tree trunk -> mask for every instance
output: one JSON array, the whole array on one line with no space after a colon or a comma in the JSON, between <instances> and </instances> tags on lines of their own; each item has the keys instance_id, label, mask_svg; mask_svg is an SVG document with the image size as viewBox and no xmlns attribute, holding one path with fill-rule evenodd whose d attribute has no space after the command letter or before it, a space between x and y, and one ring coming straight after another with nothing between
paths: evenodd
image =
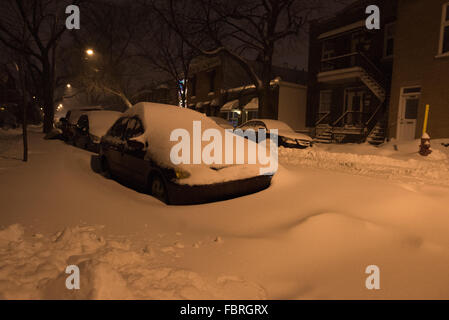
<instances>
[{"instance_id":1,"label":"tree trunk","mask_svg":"<svg viewBox=\"0 0 449 320\"><path fill-rule=\"evenodd\" d=\"M25 94L23 98L23 113L22 122L23 142L23 161L26 162L28 161L28 148L27 129L27 110L28 102Z\"/></svg>"},{"instance_id":2,"label":"tree trunk","mask_svg":"<svg viewBox=\"0 0 449 320\"><path fill-rule=\"evenodd\" d=\"M264 57L263 61L262 72L262 87L258 89L259 101L259 108L260 118L271 119L276 119L276 115L273 98L271 86L272 74L272 59L269 55Z\"/></svg>"},{"instance_id":3,"label":"tree trunk","mask_svg":"<svg viewBox=\"0 0 449 320\"><path fill-rule=\"evenodd\" d=\"M54 92L52 76L50 70L49 65L44 63L44 70L42 78L43 94L44 121L43 132L48 133L53 129L54 115Z\"/></svg>"}]
</instances>

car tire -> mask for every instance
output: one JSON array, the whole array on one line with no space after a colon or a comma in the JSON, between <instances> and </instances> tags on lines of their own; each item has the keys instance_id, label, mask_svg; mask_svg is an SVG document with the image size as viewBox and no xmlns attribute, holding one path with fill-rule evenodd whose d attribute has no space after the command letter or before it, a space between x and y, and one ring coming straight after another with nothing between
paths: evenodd
<instances>
[{"instance_id":1,"label":"car tire","mask_svg":"<svg viewBox=\"0 0 449 320\"><path fill-rule=\"evenodd\" d=\"M158 173L153 173L151 176L149 183L149 191L152 196L163 202L167 204L169 204L168 197L168 193L166 185L164 180L160 174Z\"/></svg>"},{"instance_id":2,"label":"car tire","mask_svg":"<svg viewBox=\"0 0 449 320\"><path fill-rule=\"evenodd\" d=\"M109 164L106 158L104 156L101 160L101 173L104 177L108 179L112 179L113 177Z\"/></svg>"}]
</instances>

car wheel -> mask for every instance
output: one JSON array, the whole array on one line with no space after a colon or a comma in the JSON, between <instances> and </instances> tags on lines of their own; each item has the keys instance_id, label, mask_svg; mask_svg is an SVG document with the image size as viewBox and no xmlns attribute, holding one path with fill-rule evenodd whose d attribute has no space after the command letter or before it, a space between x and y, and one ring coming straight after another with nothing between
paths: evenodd
<instances>
[{"instance_id":1,"label":"car wheel","mask_svg":"<svg viewBox=\"0 0 449 320\"><path fill-rule=\"evenodd\" d=\"M168 195L166 186L164 181L161 175L157 173L152 175L150 182L150 192L152 196L165 203L168 204Z\"/></svg>"},{"instance_id":2,"label":"car wheel","mask_svg":"<svg viewBox=\"0 0 449 320\"><path fill-rule=\"evenodd\" d=\"M102 172L101 173L105 178L110 179L113 177L110 168L109 164L106 158L104 156L101 161L101 168Z\"/></svg>"}]
</instances>

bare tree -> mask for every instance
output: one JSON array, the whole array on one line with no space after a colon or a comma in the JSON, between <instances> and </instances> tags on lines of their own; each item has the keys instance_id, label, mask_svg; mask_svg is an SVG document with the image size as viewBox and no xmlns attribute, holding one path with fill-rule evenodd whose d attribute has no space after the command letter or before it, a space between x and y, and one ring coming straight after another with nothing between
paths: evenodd
<instances>
[{"instance_id":1,"label":"bare tree","mask_svg":"<svg viewBox=\"0 0 449 320\"><path fill-rule=\"evenodd\" d=\"M259 112L262 117L273 118L275 114L274 104L271 95L272 65L276 47L279 43L293 37L297 37L300 31L305 28L310 15L323 6L320 0L187 0L153 0L154 10L159 13L167 25L178 33L184 41L203 55L210 56L225 54L235 61L246 72L256 88L260 103ZM197 42L190 41L196 34L203 34L207 36L207 41ZM255 67L251 60L259 60L260 70Z\"/></svg>"},{"instance_id":2,"label":"bare tree","mask_svg":"<svg viewBox=\"0 0 449 320\"><path fill-rule=\"evenodd\" d=\"M73 35L77 48L92 49L94 53L89 56L84 51L74 56L79 60L71 63L77 67L74 81L78 87L83 88L84 92L93 95L106 94L118 97L129 109L133 104L134 98L142 93L140 82L146 70L139 60L133 44L142 37L138 32L142 17L137 10L135 3L124 3L98 0L87 5L83 12L83 28Z\"/></svg>"},{"instance_id":3,"label":"bare tree","mask_svg":"<svg viewBox=\"0 0 449 320\"><path fill-rule=\"evenodd\" d=\"M26 1L16 0L2 0L0 6L1 15L0 24L0 43L26 57L26 63L35 71L39 78L41 88L40 93L44 109L44 132L48 132L53 128L54 114L54 98L56 66L57 61L56 56L59 43L62 36L66 31L65 20L66 18L65 9L68 4L79 4L82 0L65 1L55 0L30 0ZM21 36L24 30L31 40L24 44Z\"/></svg>"},{"instance_id":4,"label":"bare tree","mask_svg":"<svg viewBox=\"0 0 449 320\"><path fill-rule=\"evenodd\" d=\"M197 33L189 36L189 43L173 28L167 27L165 18L158 14L157 9L153 0L141 0L139 5L144 16L140 20L141 34L144 36L135 43L139 56L146 60L156 72L160 72L166 75L177 89L178 96L180 97L182 107L186 107L187 99L187 80L189 77L190 66L193 59L198 56L199 52L196 47L191 45L193 43L197 44L206 40L206 36L202 33ZM187 10L190 6L188 2L184 2L182 10Z\"/></svg>"}]
</instances>

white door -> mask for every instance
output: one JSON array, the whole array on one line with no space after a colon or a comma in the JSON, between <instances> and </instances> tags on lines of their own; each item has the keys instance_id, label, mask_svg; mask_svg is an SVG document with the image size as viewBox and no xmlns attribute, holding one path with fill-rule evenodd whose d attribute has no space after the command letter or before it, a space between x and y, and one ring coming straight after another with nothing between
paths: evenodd
<instances>
[{"instance_id":1,"label":"white door","mask_svg":"<svg viewBox=\"0 0 449 320\"><path fill-rule=\"evenodd\" d=\"M399 111L398 136L398 140L414 140L415 138L416 126L418 113L418 109L420 100L420 94L402 94Z\"/></svg>"}]
</instances>

